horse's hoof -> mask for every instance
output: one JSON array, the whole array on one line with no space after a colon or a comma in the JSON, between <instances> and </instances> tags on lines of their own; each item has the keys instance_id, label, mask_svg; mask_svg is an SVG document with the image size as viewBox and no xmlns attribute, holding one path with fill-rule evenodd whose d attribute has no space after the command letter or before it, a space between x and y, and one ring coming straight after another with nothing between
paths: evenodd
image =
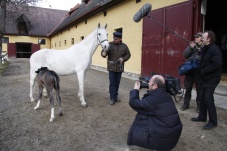
<instances>
[{"instance_id":1,"label":"horse's hoof","mask_svg":"<svg viewBox=\"0 0 227 151\"><path fill-rule=\"evenodd\" d=\"M34 102L36 100L33 98L32 97L31 102Z\"/></svg>"},{"instance_id":2,"label":"horse's hoof","mask_svg":"<svg viewBox=\"0 0 227 151\"><path fill-rule=\"evenodd\" d=\"M89 106L86 104L81 104L82 107L87 108Z\"/></svg>"},{"instance_id":3,"label":"horse's hoof","mask_svg":"<svg viewBox=\"0 0 227 151\"><path fill-rule=\"evenodd\" d=\"M59 116L63 116L63 113L59 113Z\"/></svg>"},{"instance_id":4,"label":"horse's hoof","mask_svg":"<svg viewBox=\"0 0 227 151\"><path fill-rule=\"evenodd\" d=\"M50 122L53 122L54 120L54 118L52 118L51 117Z\"/></svg>"},{"instance_id":5,"label":"horse's hoof","mask_svg":"<svg viewBox=\"0 0 227 151\"><path fill-rule=\"evenodd\" d=\"M40 107L34 107L34 110L36 110Z\"/></svg>"}]
</instances>

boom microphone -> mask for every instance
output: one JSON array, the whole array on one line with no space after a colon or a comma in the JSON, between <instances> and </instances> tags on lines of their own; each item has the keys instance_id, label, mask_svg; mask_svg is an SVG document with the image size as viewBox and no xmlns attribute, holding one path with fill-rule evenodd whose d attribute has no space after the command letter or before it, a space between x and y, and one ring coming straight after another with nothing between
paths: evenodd
<instances>
[{"instance_id":1,"label":"boom microphone","mask_svg":"<svg viewBox=\"0 0 227 151\"><path fill-rule=\"evenodd\" d=\"M177 36L181 38L187 42L189 43L189 41L182 36L177 33L171 29L159 22L154 18L153 17L148 15L148 14L150 11L152 7L151 4L147 3L148 4L143 5L141 9L134 15L133 19L135 22L139 22L144 16L146 16L150 19L151 19L158 24L171 32Z\"/></svg>"},{"instance_id":2,"label":"boom microphone","mask_svg":"<svg viewBox=\"0 0 227 151\"><path fill-rule=\"evenodd\" d=\"M152 7L152 5L148 3L144 4L146 5L142 5L144 6L134 15L133 19L135 22L139 22L141 19L149 13Z\"/></svg>"}]
</instances>

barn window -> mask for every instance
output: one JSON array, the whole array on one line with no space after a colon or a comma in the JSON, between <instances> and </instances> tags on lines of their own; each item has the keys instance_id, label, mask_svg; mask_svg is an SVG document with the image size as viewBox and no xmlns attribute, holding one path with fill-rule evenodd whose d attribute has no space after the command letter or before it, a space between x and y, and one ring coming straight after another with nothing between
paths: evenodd
<instances>
[{"instance_id":1,"label":"barn window","mask_svg":"<svg viewBox=\"0 0 227 151\"><path fill-rule=\"evenodd\" d=\"M123 36L123 28L118 28L114 29L116 31L114 32L118 32L122 33L122 38Z\"/></svg>"},{"instance_id":2,"label":"barn window","mask_svg":"<svg viewBox=\"0 0 227 151\"><path fill-rule=\"evenodd\" d=\"M84 38L84 36L81 36L81 42Z\"/></svg>"},{"instance_id":3,"label":"barn window","mask_svg":"<svg viewBox=\"0 0 227 151\"><path fill-rule=\"evenodd\" d=\"M2 37L2 43L9 43L9 37Z\"/></svg>"},{"instance_id":4,"label":"barn window","mask_svg":"<svg viewBox=\"0 0 227 151\"><path fill-rule=\"evenodd\" d=\"M71 38L71 45L75 44L74 43L74 38Z\"/></svg>"},{"instance_id":5,"label":"barn window","mask_svg":"<svg viewBox=\"0 0 227 151\"><path fill-rule=\"evenodd\" d=\"M86 5L87 4L92 0L82 0L82 3L83 1Z\"/></svg>"},{"instance_id":6,"label":"barn window","mask_svg":"<svg viewBox=\"0 0 227 151\"><path fill-rule=\"evenodd\" d=\"M61 41L59 41L59 47L61 47Z\"/></svg>"},{"instance_id":7,"label":"barn window","mask_svg":"<svg viewBox=\"0 0 227 151\"><path fill-rule=\"evenodd\" d=\"M87 24L87 20L85 20L85 24Z\"/></svg>"},{"instance_id":8,"label":"barn window","mask_svg":"<svg viewBox=\"0 0 227 151\"><path fill-rule=\"evenodd\" d=\"M67 40L64 40L64 44L66 47L67 41Z\"/></svg>"},{"instance_id":9,"label":"barn window","mask_svg":"<svg viewBox=\"0 0 227 151\"><path fill-rule=\"evenodd\" d=\"M23 14L21 16L16 19L17 29L19 35L28 35L31 28L31 23L29 19Z\"/></svg>"},{"instance_id":10,"label":"barn window","mask_svg":"<svg viewBox=\"0 0 227 151\"><path fill-rule=\"evenodd\" d=\"M107 12L106 11L103 12L104 16L104 18L107 14Z\"/></svg>"},{"instance_id":11,"label":"barn window","mask_svg":"<svg viewBox=\"0 0 227 151\"><path fill-rule=\"evenodd\" d=\"M141 0L136 0L136 4L137 3L141 2Z\"/></svg>"},{"instance_id":12,"label":"barn window","mask_svg":"<svg viewBox=\"0 0 227 151\"><path fill-rule=\"evenodd\" d=\"M57 45L55 41L55 43L55 48Z\"/></svg>"},{"instance_id":13,"label":"barn window","mask_svg":"<svg viewBox=\"0 0 227 151\"><path fill-rule=\"evenodd\" d=\"M46 39L43 39L39 38L38 40L38 44L45 45L46 43Z\"/></svg>"}]
</instances>

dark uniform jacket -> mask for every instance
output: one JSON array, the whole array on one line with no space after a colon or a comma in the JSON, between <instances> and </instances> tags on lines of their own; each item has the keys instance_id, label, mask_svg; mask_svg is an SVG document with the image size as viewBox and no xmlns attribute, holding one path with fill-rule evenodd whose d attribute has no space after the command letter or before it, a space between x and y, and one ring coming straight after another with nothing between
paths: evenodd
<instances>
[{"instance_id":1,"label":"dark uniform jacket","mask_svg":"<svg viewBox=\"0 0 227 151\"><path fill-rule=\"evenodd\" d=\"M129 131L128 136L127 145L134 145L155 150L155 149L164 150L169 150L175 147L180 137L182 131L182 127L183 127L176 108L172 98L166 91L165 89L156 89L145 94L141 101L139 98L139 91L135 89L130 91L130 97L129 104L137 113L135 119Z\"/></svg>"},{"instance_id":2,"label":"dark uniform jacket","mask_svg":"<svg viewBox=\"0 0 227 151\"><path fill-rule=\"evenodd\" d=\"M119 72L123 72L124 70L124 63L122 64L121 65L118 61L119 58L123 58L123 61L126 62L131 56L130 52L126 44L122 43L118 44L114 44L113 42L110 42L109 49L107 52L107 57L108 55L107 62L107 69L108 71ZM102 55L102 52L101 54L104 58L105 56Z\"/></svg>"},{"instance_id":3,"label":"dark uniform jacket","mask_svg":"<svg viewBox=\"0 0 227 151\"><path fill-rule=\"evenodd\" d=\"M200 74L200 79L203 87L213 87L218 85L221 79L222 65L222 53L220 49L216 44L212 43L208 45L203 47L201 54Z\"/></svg>"}]
</instances>

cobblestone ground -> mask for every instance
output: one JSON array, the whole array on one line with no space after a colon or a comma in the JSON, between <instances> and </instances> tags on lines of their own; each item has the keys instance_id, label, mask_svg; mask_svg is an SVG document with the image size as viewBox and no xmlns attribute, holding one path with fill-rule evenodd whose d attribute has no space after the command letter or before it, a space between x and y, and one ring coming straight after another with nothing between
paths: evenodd
<instances>
[{"instance_id":1,"label":"cobblestone ground","mask_svg":"<svg viewBox=\"0 0 227 151\"><path fill-rule=\"evenodd\" d=\"M28 151L32 150L53 151L127 151L145 151L147 150L139 147L128 147L126 143L128 130L136 114L128 105L128 101L129 91L134 87L134 81L126 78L122 78L119 93L121 101L113 106L109 105L108 100L108 77L107 73L91 69L87 73L85 79L85 97L88 104L87 108L81 107L77 96L78 84L76 75L66 76L61 76L60 81L62 104L63 114L62 118L58 116L58 110L57 105L55 111L55 119L53 123L49 123L50 115L50 107L47 99L43 98L41 102L41 106L39 110L34 110L35 103L30 102L29 93L29 59L12 59L7 69L0 77L0 151ZM227 111L217 107L218 118L219 124L217 128L208 131L202 130L203 123L194 123L190 121L190 117L196 117L195 106L195 101L192 100L190 109L183 112L179 110L181 119L184 126L182 134L177 145L173 150L176 151L210 151L208 150L222 151L227 149L227 123L226 119ZM178 110L182 104L182 101L175 104ZM141 96L146 91L141 89Z\"/></svg>"}]
</instances>

